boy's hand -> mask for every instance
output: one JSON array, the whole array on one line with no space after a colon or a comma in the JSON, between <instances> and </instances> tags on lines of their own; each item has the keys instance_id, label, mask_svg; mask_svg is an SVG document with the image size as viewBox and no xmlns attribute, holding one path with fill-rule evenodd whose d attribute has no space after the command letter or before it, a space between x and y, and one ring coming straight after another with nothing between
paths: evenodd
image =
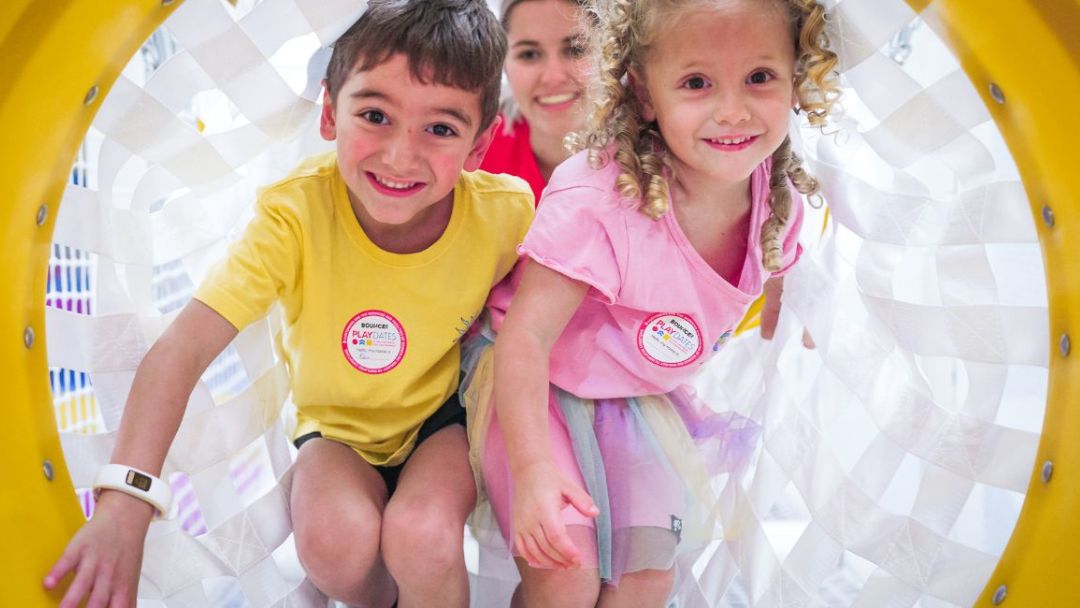
<instances>
[{"instance_id":1,"label":"boy's hand","mask_svg":"<svg viewBox=\"0 0 1080 608\"><path fill-rule=\"evenodd\" d=\"M587 517L596 517L598 510L587 493L564 476L550 463L538 463L529 466L517 476L513 501L514 545L531 568L575 568L581 566L580 551L569 537L561 517L561 511L568 503Z\"/></svg>"},{"instance_id":2,"label":"boy's hand","mask_svg":"<svg viewBox=\"0 0 1080 608\"><path fill-rule=\"evenodd\" d=\"M46 589L55 589L69 572L74 572L74 577L60 604L60 608L77 608L85 598L87 608L135 606L145 536L153 513L153 506L119 492L106 490L102 492L92 519L79 530L69 543L62 555L43 580Z\"/></svg>"}]
</instances>

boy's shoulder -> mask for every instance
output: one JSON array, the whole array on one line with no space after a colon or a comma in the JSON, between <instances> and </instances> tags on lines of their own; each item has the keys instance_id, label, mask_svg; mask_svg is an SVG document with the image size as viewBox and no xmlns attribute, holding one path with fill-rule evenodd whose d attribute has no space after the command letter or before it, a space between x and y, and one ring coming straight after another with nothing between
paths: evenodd
<instances>
[{"instance_id":1,"label":"boy's shoulder","mask_svg":"<svg viewBox=\"0 0 1080 608\"><path fill-rule=\"evenodd\" d=\"M307 217L315 209L321 209L328 212L333 207L334 189L339 177L335 151L304 158L283 178L258 189L257 206L267 212Z\"/></svg>"},{"instance_id":2,"label":"boy's shoulder","mask_svg":"<svg viewBox=\"0 0 1080 608\"><path fill-rule=\"evenodd\" d=\"M461 178L462 190L467 193L475 207L482 211L488 210L503 211L519 215L524 214L530 217L535 204L533 192L527 182L518 177L505 174L494 174L481 170L469 172L463 172Z\"/></svg>"},{"instance_id":3,"label":"boy's shoulder","mask_svg":"<svg viewBox=\"0 0 1080 608\"><path fill-rule=\"evenodd\" d=\"M279 189L287 189L302 186L307 182L317 182L334 179L338 173L336 152L332 151L304 158L283 178L265 187L264 191Z\"/></svg>"}]
</instances>

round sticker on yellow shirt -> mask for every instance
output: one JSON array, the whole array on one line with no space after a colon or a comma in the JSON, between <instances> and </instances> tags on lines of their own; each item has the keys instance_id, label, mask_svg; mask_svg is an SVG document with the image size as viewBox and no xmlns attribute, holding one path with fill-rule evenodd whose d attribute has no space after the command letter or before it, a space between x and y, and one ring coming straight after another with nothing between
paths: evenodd
<instances>
[{"instance_id":1,"label":"round sticker on yellow shirt","mask_svg":"<svg viewBox=\"0 0 1080 608\"><path fill-rule=\"evenodd\" d=\"M346 325L342 334L342 350L346 358L353 367L365 373L380 374L391 370L399 364L406 352L406 334L400 322L387 312L376 310L366 310L355 315Z\"/></svg>"},{"instance_id":2,"label":"round sticker on yellow shirt","mask_svg":"<svg viewBox=\"0 0 1080 608\"><path fill-rule=\"evenodd\" d=\"M700 327L689 316L662 313L651 316L642 323L638 333L638 347L640 354L653 364L663 367L679 367L687 365L699 357L703 350Z\"/></svg>"}]
</instances>

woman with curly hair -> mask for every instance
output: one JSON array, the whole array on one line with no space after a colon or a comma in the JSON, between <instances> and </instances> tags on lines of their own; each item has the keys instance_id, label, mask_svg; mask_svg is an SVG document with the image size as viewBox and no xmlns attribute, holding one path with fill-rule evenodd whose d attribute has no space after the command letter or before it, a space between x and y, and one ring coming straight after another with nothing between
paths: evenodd
<instances>
[{"instance_id":1,"label":"woman with curly hair","mask_svg":"<svg viewBox=\"0 0 1080 608\"><path fill-rule=\"evenodd\" d=\"M812 125L823 126L837 96L836 55L829 50L824 7L812 0L599 0L589 8L595 29L589 46L596 62L586 127L574 140L579 151L555 170L521 252L528 257L523 280L491 350L472 349L470 374L463 392L472 419L471 452L485 499L523 578L514 600L516 606L665 606L678 580L694 584L694 574L678 569L711 543L733 533L733 522L722 520L719 474L740 469L756 442L757 427L736 415L716 412L698 399L686 384L707 359L723 347L755 297L779 293L780 278L799 260L803 199L819 188L792 152L789 134L791 111L804 112Z\"/></svg>"}]
</instances>

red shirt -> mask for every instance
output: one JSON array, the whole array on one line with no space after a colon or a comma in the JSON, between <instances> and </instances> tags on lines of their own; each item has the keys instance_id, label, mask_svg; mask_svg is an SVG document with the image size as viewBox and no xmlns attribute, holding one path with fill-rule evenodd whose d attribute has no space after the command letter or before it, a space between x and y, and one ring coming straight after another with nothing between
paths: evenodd
<instances>
[{"instance_id":1,"label":"red shirt","mask_svg":"<svg viewBox=\"0 0 1080 608\"><path fill-rule=\"evenodd\" d=\"M504 173L524 179L533 190L536 203L540 200L541 193L546 185L530 143L530 133L528 125L523 118L518 118L513 124L511 133L506 134L503 124L499 126L493 141L482 162L480 169L492 173Z\"/></svg>"}]
</instances>

